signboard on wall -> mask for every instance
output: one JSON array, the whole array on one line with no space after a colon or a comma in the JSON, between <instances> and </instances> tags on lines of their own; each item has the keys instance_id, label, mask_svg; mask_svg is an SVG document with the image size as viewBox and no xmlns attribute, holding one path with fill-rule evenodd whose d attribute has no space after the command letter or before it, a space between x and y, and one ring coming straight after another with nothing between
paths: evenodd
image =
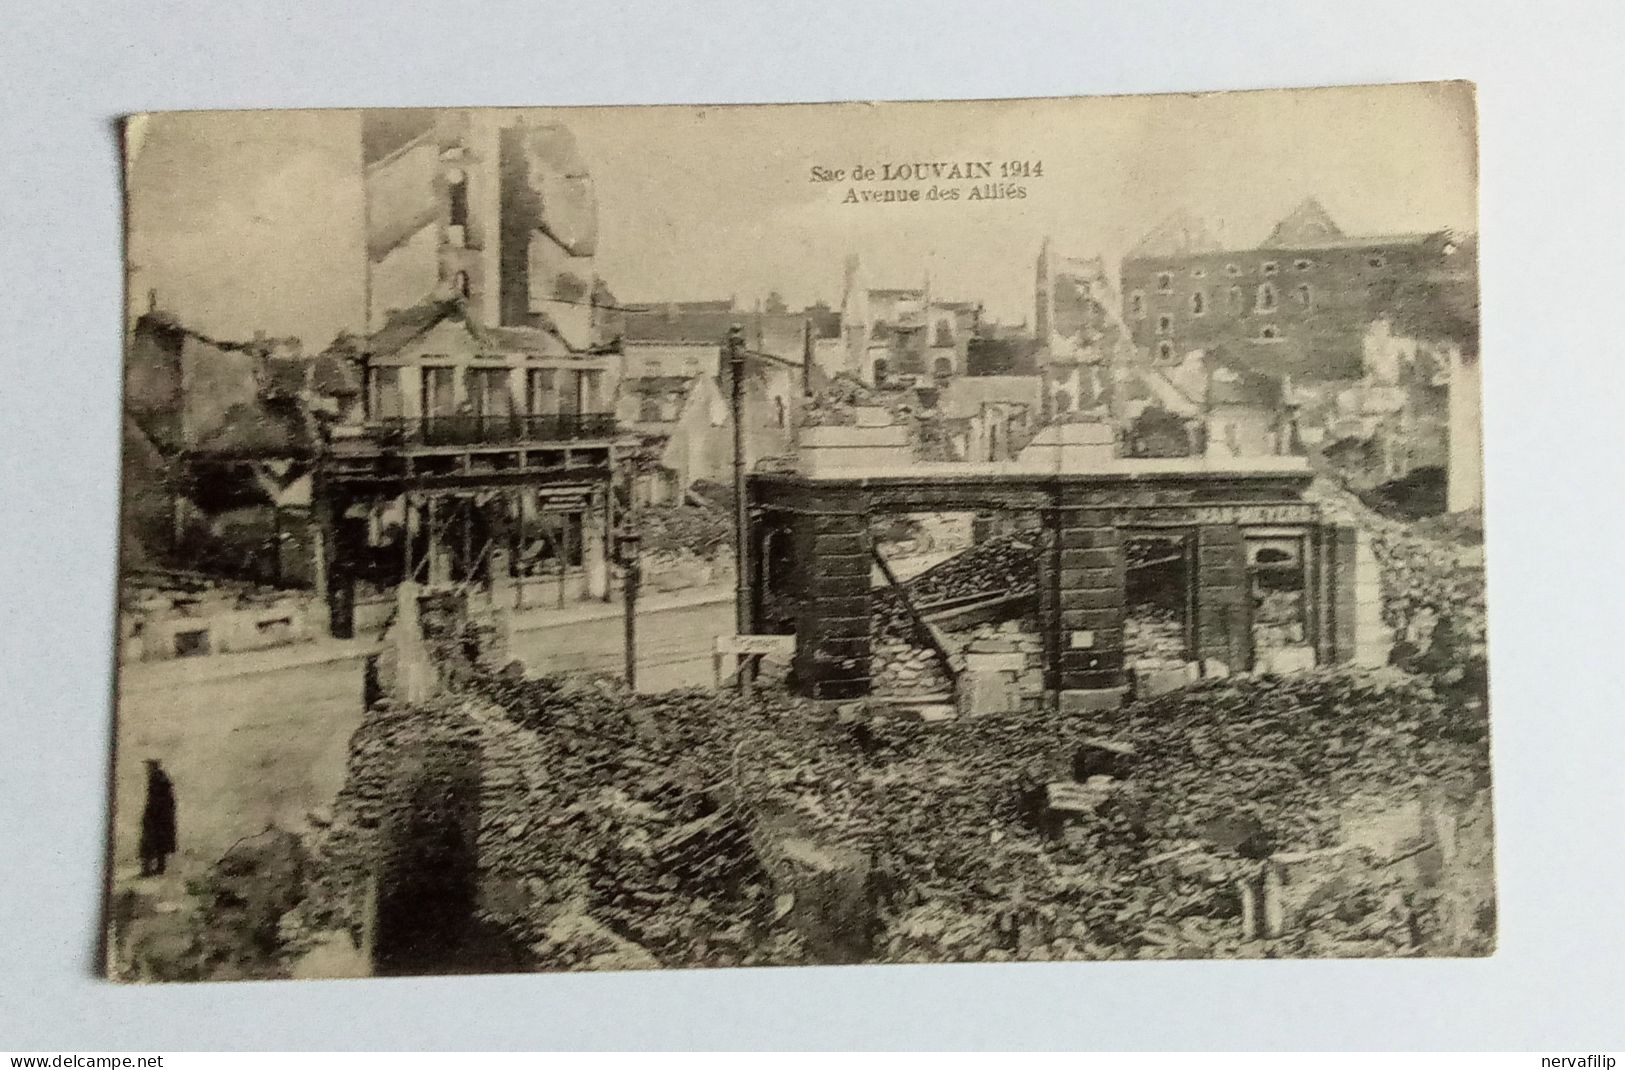
<instances>
[{"instance_id":1,"label":"signboard on wall","mask_svg":"<svg viewBox=\"0 0 1625 1070\"><path fill-rule=\"evenodd\" d=\"M1115 510L1113 523L1119 526L1132 526L1149 522L1158 524L1209 525L1306 525L1319 521L1319 508L1311 503L1294 503L1203 505L1163 507L1159 506L1142 509Z\"/></svg>"},{"instance_id":2,"label":"signboard on wall","mask_svg":"<svg viewBox=\"0 0 1625 1070\"><path fill-rule=\"evenodd\" d=\"M791 635L734 635L718 636L716 642L716 653L720 655L747 656L789 656L794 654L796 636Z\"/></svg>"}]
</instances>

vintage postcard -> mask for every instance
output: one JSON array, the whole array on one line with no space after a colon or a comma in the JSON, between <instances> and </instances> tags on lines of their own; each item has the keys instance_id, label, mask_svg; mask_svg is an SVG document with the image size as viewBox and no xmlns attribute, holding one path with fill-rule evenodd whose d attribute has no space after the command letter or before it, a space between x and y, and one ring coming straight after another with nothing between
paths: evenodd
<instances>
[{"instance_id":1,"label":"vintage postcard","mask_svg":"<svg viewBox=\"0 0 1625 1070\"><path fill-rule=\"evenodd\" d=\"M906 962L1489 955L1495 943L1482 525L1476 118L1472 85L1443 83L1143 97L765 106L206 112L136 115L124 125L128 218L116 797L105 944L108 976L135 981Z\"/></svg>"}]
</instances>

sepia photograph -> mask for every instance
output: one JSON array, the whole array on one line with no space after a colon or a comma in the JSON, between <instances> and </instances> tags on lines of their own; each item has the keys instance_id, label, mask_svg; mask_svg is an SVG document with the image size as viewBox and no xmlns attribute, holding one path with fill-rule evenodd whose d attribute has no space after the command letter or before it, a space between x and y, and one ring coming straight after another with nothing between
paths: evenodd
<instances>
[{"instance_id":1,"label":"sepia photograph","mask_svg":"<svg viewBox=\"0 0 1625 1070\"><path fill-rule=\"evenodd\" d=\"M1394 959L1490 956L1498 941L1486 629L1478 258L1478 122L1472 83L1437 82L1200 94L831 104L152 112L124 118L125 291L115 737L102 971L121 983L728 967L1184 959Z\"/></svg>"}]
</instances>

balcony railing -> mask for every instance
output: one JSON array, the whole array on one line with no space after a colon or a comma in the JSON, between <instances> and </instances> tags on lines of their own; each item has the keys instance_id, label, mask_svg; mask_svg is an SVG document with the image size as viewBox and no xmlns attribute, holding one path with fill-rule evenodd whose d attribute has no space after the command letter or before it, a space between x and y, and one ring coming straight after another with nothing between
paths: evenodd
<instances>
[{"instance_id":1,"label":"balcony railing","mask_svg":"<svg viewBox=\"0 0 1625 1070\"><path fill-rule=\"evenodd\" d=\"M616 431L613 412L545 415L519 414L488 416L466 414L409 418L378 419L368 422L368 436L380 445L396 447L419 446L466 446L558 442L610 437Z\"/></svg>"}]
</instances>

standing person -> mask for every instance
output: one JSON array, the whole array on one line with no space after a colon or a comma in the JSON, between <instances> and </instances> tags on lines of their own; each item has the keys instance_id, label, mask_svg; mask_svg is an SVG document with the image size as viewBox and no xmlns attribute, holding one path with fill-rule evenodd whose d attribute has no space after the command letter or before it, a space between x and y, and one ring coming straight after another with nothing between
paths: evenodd
<instances>
[{"instance_id":1,"label":"standing person","mask_svg":"<svg viewBox=\"0 0 1625 1070\"><path fill-rule=\"evenodd\" d=\"M147 759L145 763L147 772L146 795L139 844L141 876L146 877L164 874L168 856L176 850L177 838L176 805L172 782L156 759Z\"/></svg>"}]
</instances>

